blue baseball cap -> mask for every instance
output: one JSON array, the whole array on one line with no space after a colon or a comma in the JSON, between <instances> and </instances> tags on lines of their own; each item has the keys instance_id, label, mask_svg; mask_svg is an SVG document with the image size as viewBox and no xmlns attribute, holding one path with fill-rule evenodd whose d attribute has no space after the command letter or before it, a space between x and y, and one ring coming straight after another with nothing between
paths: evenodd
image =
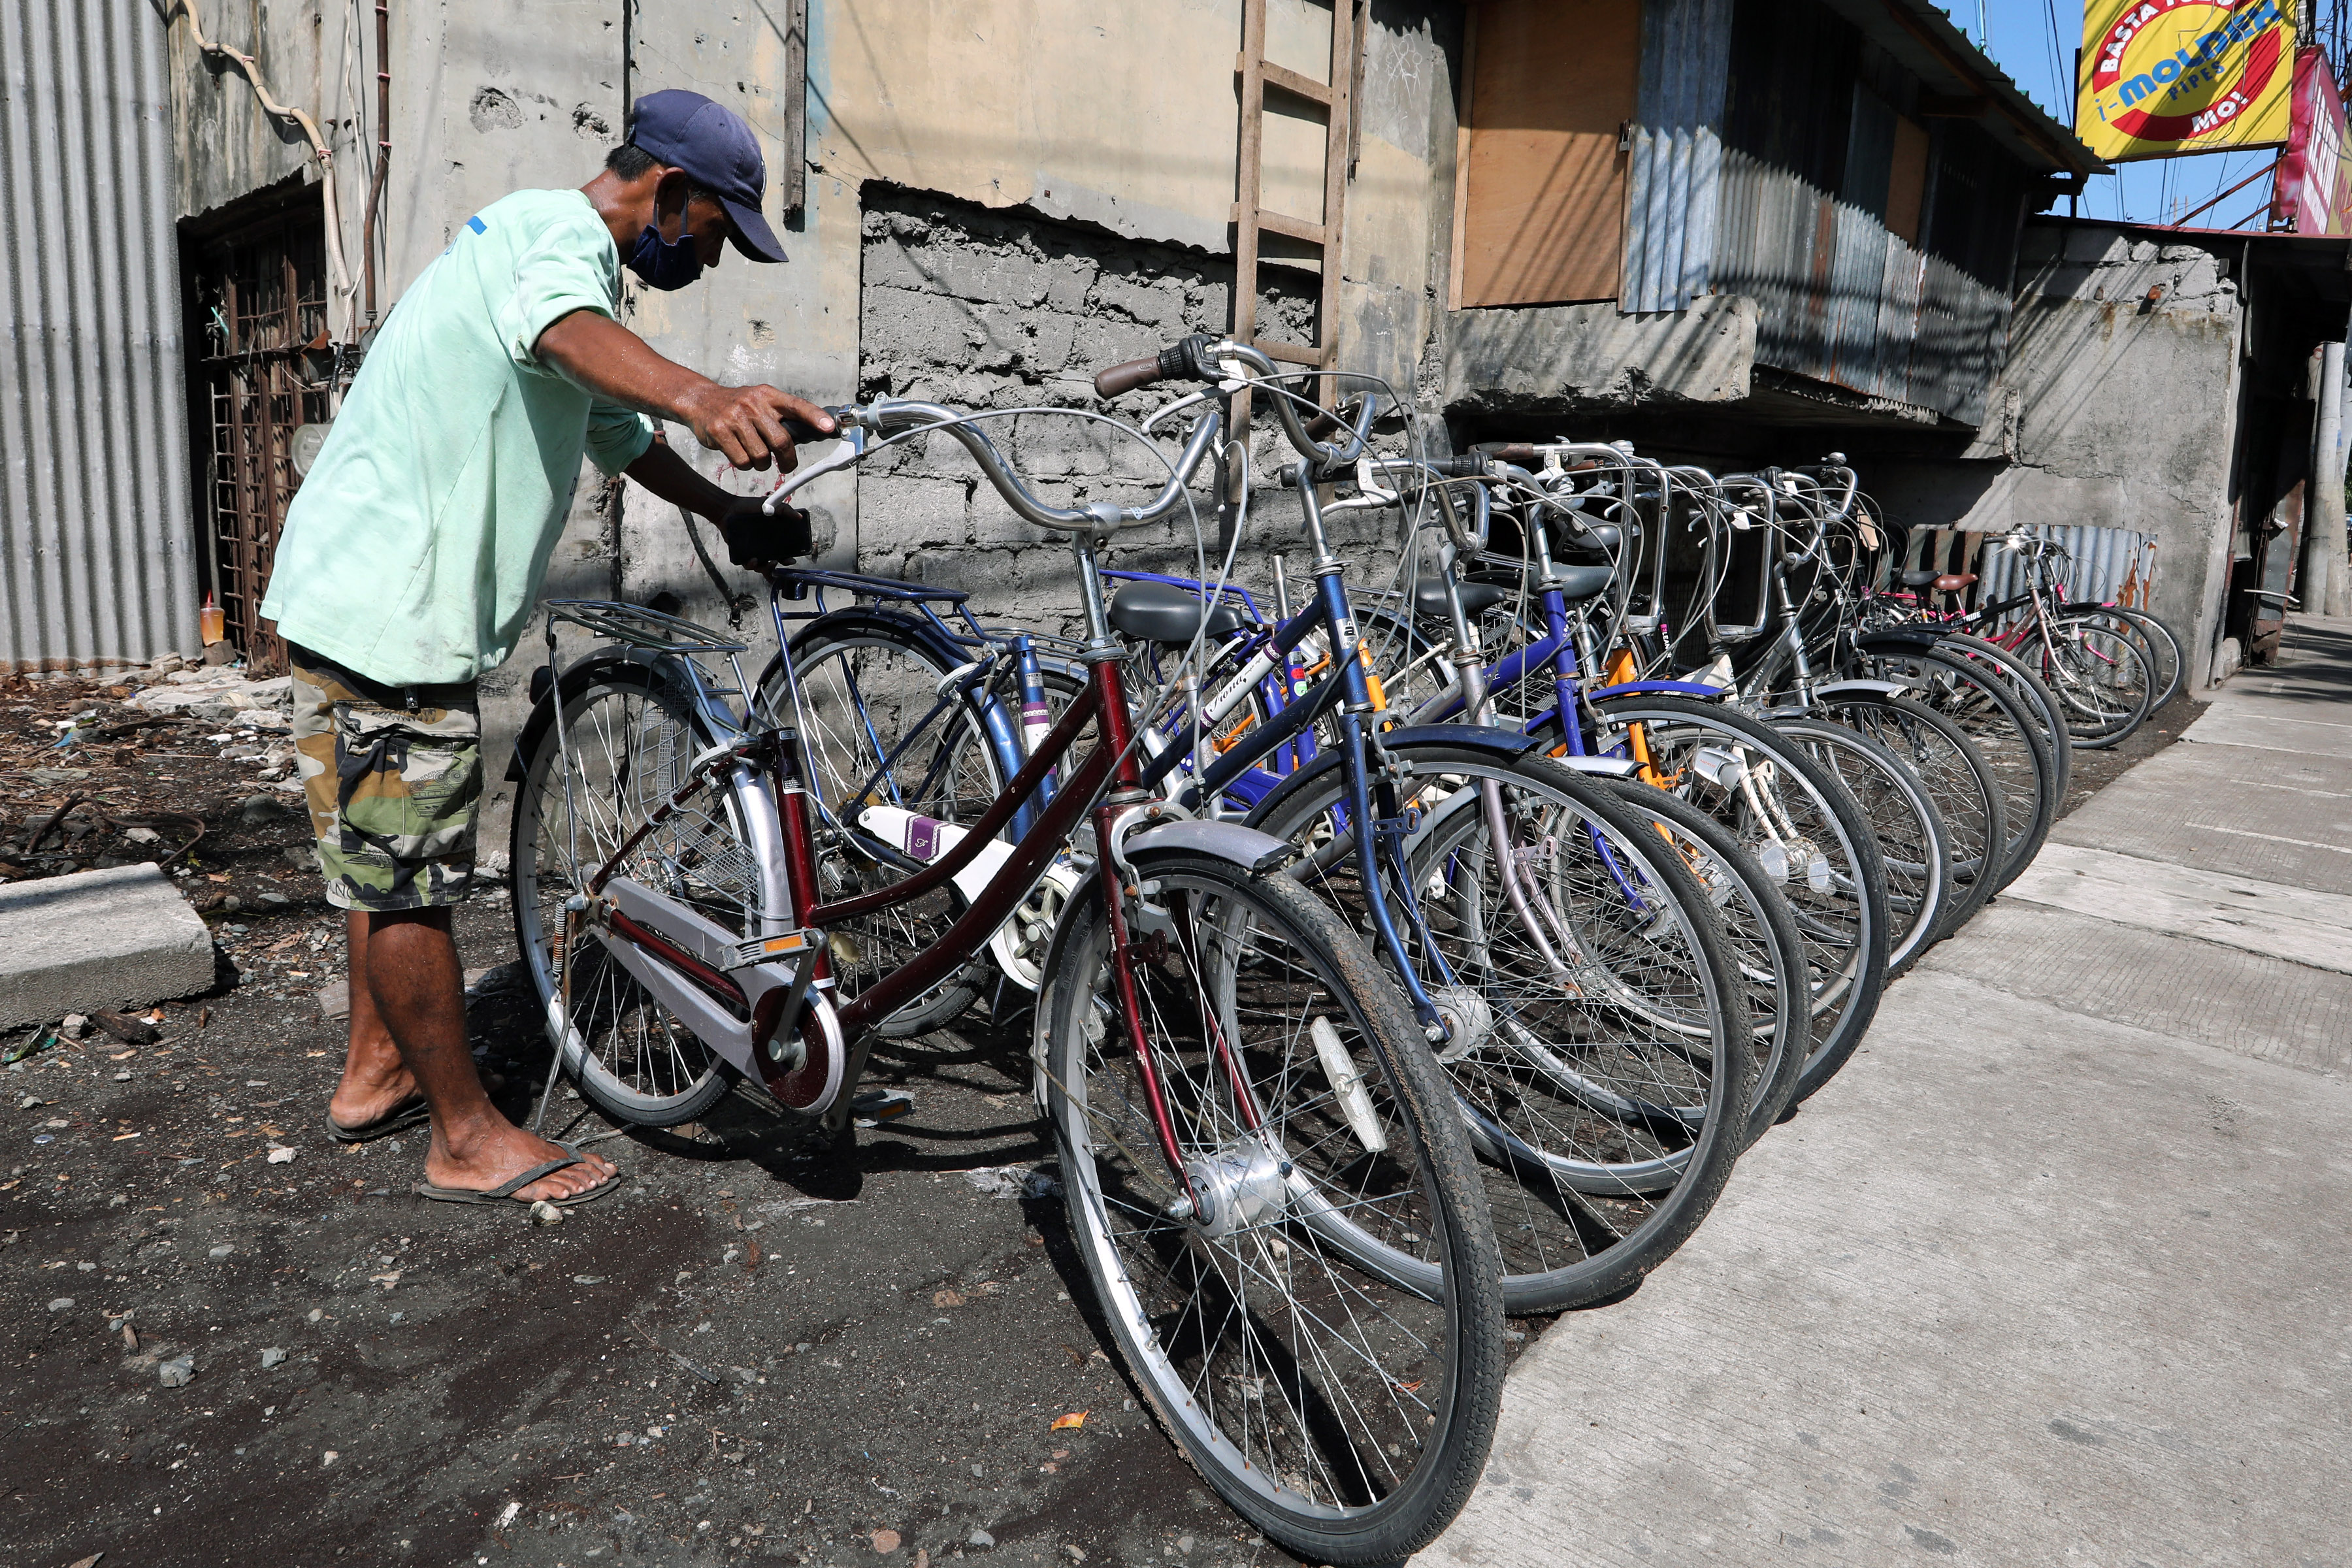
<instances>
[{"instance_id":1,"label":"blue baseball cap","mask_svg":"<svg viewBox=\"0 0 2352 1568\"><path fill-rule=\"evenodd\" d=\"M663 89L636 100L631 118L628 141L665 164L685 171L695 184L717 194L730 218L731 237L738 250L754 261L782 262L787 255L761 211L766 179L764 162L755 134L739 115L703 95L686 89Z\"/></svg>"}]
</instances>

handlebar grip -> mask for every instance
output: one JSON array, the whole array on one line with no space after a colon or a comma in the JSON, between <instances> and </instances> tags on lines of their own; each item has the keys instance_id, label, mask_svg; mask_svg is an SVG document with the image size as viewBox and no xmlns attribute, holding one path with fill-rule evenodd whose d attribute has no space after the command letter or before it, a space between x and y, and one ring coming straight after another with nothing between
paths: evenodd
<instances>
[{"instance_id":1,"label":"handlebar grip","mask_svg":"<svg viewBox=\"0 0 2352 1568\"><path fill-rule=\"evenodd\" d=\"M1193 333L1166 347L1153 356L1108 367L1097 374L1094 384L1098 395L1107 399L1161 380L1189 380L1209 381L1216 379L1217 373L1209 353L1216 340L1207 333Z\"/></svg>"},{"instance_id":2,"label":"handlebar grip","mask_svg":"<svg viewBox=\"0 0 2352 1568\"><path fill-rule=\"evenodd\" d=\"M838 438L839 429L832 433L822 432L803 421L787 417L779 420L795 447L813 445Z\"/></svg>"},{"instance_id":3,"label":"handlebar grip","mask_svg":"<svg viewBox=\"0 0 2352 1568\"><path fill-rule=\"evenodd\" d=\"M1525 466L1538 462L1538 453L1534 444L1524 442L1506 442L1502 443L1481 443L1475 446L1473 450L1508 463Z\"/></svg>"},{"instance_id":4,"label":"handlebar grip","mask_svg":"<svg viewBox=\"0 0 2352 1568\"><path fill-rule=\"evenodd\" d=\"M1109 366L1097 373L1094 379L1094 387L1099 398L1109 399L1160 380L1162 373L1160 356L1154 355Z\"/></svg>"},{"instance_id":5,"label":"handlebar grip","mask_svg":"<svg viewBox=\"0 0 2352 1568\"><path fill-rule=\"evenodd\" d=\"M1430 459L1425 466L1433 474L1448 478L1475 478L1488 473L1488 463L1486 455L1474 452L1451 458Z\"/></svg>"}]
</instances>

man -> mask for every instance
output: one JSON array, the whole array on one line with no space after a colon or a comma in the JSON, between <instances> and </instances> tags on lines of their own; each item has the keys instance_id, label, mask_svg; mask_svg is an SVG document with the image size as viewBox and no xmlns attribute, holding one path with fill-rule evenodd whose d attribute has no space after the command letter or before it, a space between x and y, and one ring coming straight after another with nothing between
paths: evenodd
<instances>
[{"instance_id":1,"label":"man","mask_svg":"<svg viewBox=\"0 0 2352 1568\"><path fill-rule=\"evenodd\" d=\"M483 779L475 679L509 657L525 633L583 457L718 524L738 565L806 552L806 516L761 517L756 502L722 491L655 438L644 414L679 423L740 468L794 466L786 418L830 433L823 410L771 386L724 386L664 358L616 321L622 265L655 289L684 288L733 247L755 262L785 258L761 210L766 171L754 136L739 117L700 95L671 89L639 100L628 141L581 190L516 192L468 219L390 313L289 513L263 611L289 642L297 748L330 901L347 910L351 1012L347 1061L327 1118L338 1141L366 1141L430 1119L423 1195L459 1202L577 1204L609 1193L619 1177L612 1163L518 1130L490 1104L471 1059L450 910L469 889Z\"/></svg>"}]
</instances>

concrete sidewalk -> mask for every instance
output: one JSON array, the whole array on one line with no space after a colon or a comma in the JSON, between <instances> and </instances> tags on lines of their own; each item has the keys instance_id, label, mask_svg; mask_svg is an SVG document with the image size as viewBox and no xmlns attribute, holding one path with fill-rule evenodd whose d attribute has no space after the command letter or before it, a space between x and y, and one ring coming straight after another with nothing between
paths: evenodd
<instances>
[{"instance_id":1,"label":"concrete sidewalk","mask_svg":"<svg viewBox=\"0 0 2352 1568\"><path fill-rule=\"evenodd\" d=\"M2352 1562L2352 1304L2342 1252L2352 1226L2352 622L2298 618L2282 668L2241 675L2183 737L2066 818L2031 872L1889 992L1865 1047L1840 1077L1748 1154L1699 1234L1627 1301L1560 1320L1516 1367L1487 1480L1453 1531L1419 1560L1429 1564L1834 1563L2326 1564Z\"/></svg>"}]
</instances>

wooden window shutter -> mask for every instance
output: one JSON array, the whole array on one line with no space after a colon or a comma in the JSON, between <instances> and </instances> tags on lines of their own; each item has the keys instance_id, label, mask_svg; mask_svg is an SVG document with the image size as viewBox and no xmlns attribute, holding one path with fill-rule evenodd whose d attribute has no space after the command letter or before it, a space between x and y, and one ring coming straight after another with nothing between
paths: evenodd
<instances>
[{"instance_id":1,"label":"wooden window shutter","mask_svg":"<svg viewBox=\"0 0 2352 1568\"><path fill-rule=\"evenodd\" d=\"M1458 305L1465 307L1614 300L1621 290L1628 158L1620 142L1635 110L1642 26L1640 0L1487 0L1471 8L1467 101L1458 160L1455 276Z\"/></svg>"}]
</instances>

